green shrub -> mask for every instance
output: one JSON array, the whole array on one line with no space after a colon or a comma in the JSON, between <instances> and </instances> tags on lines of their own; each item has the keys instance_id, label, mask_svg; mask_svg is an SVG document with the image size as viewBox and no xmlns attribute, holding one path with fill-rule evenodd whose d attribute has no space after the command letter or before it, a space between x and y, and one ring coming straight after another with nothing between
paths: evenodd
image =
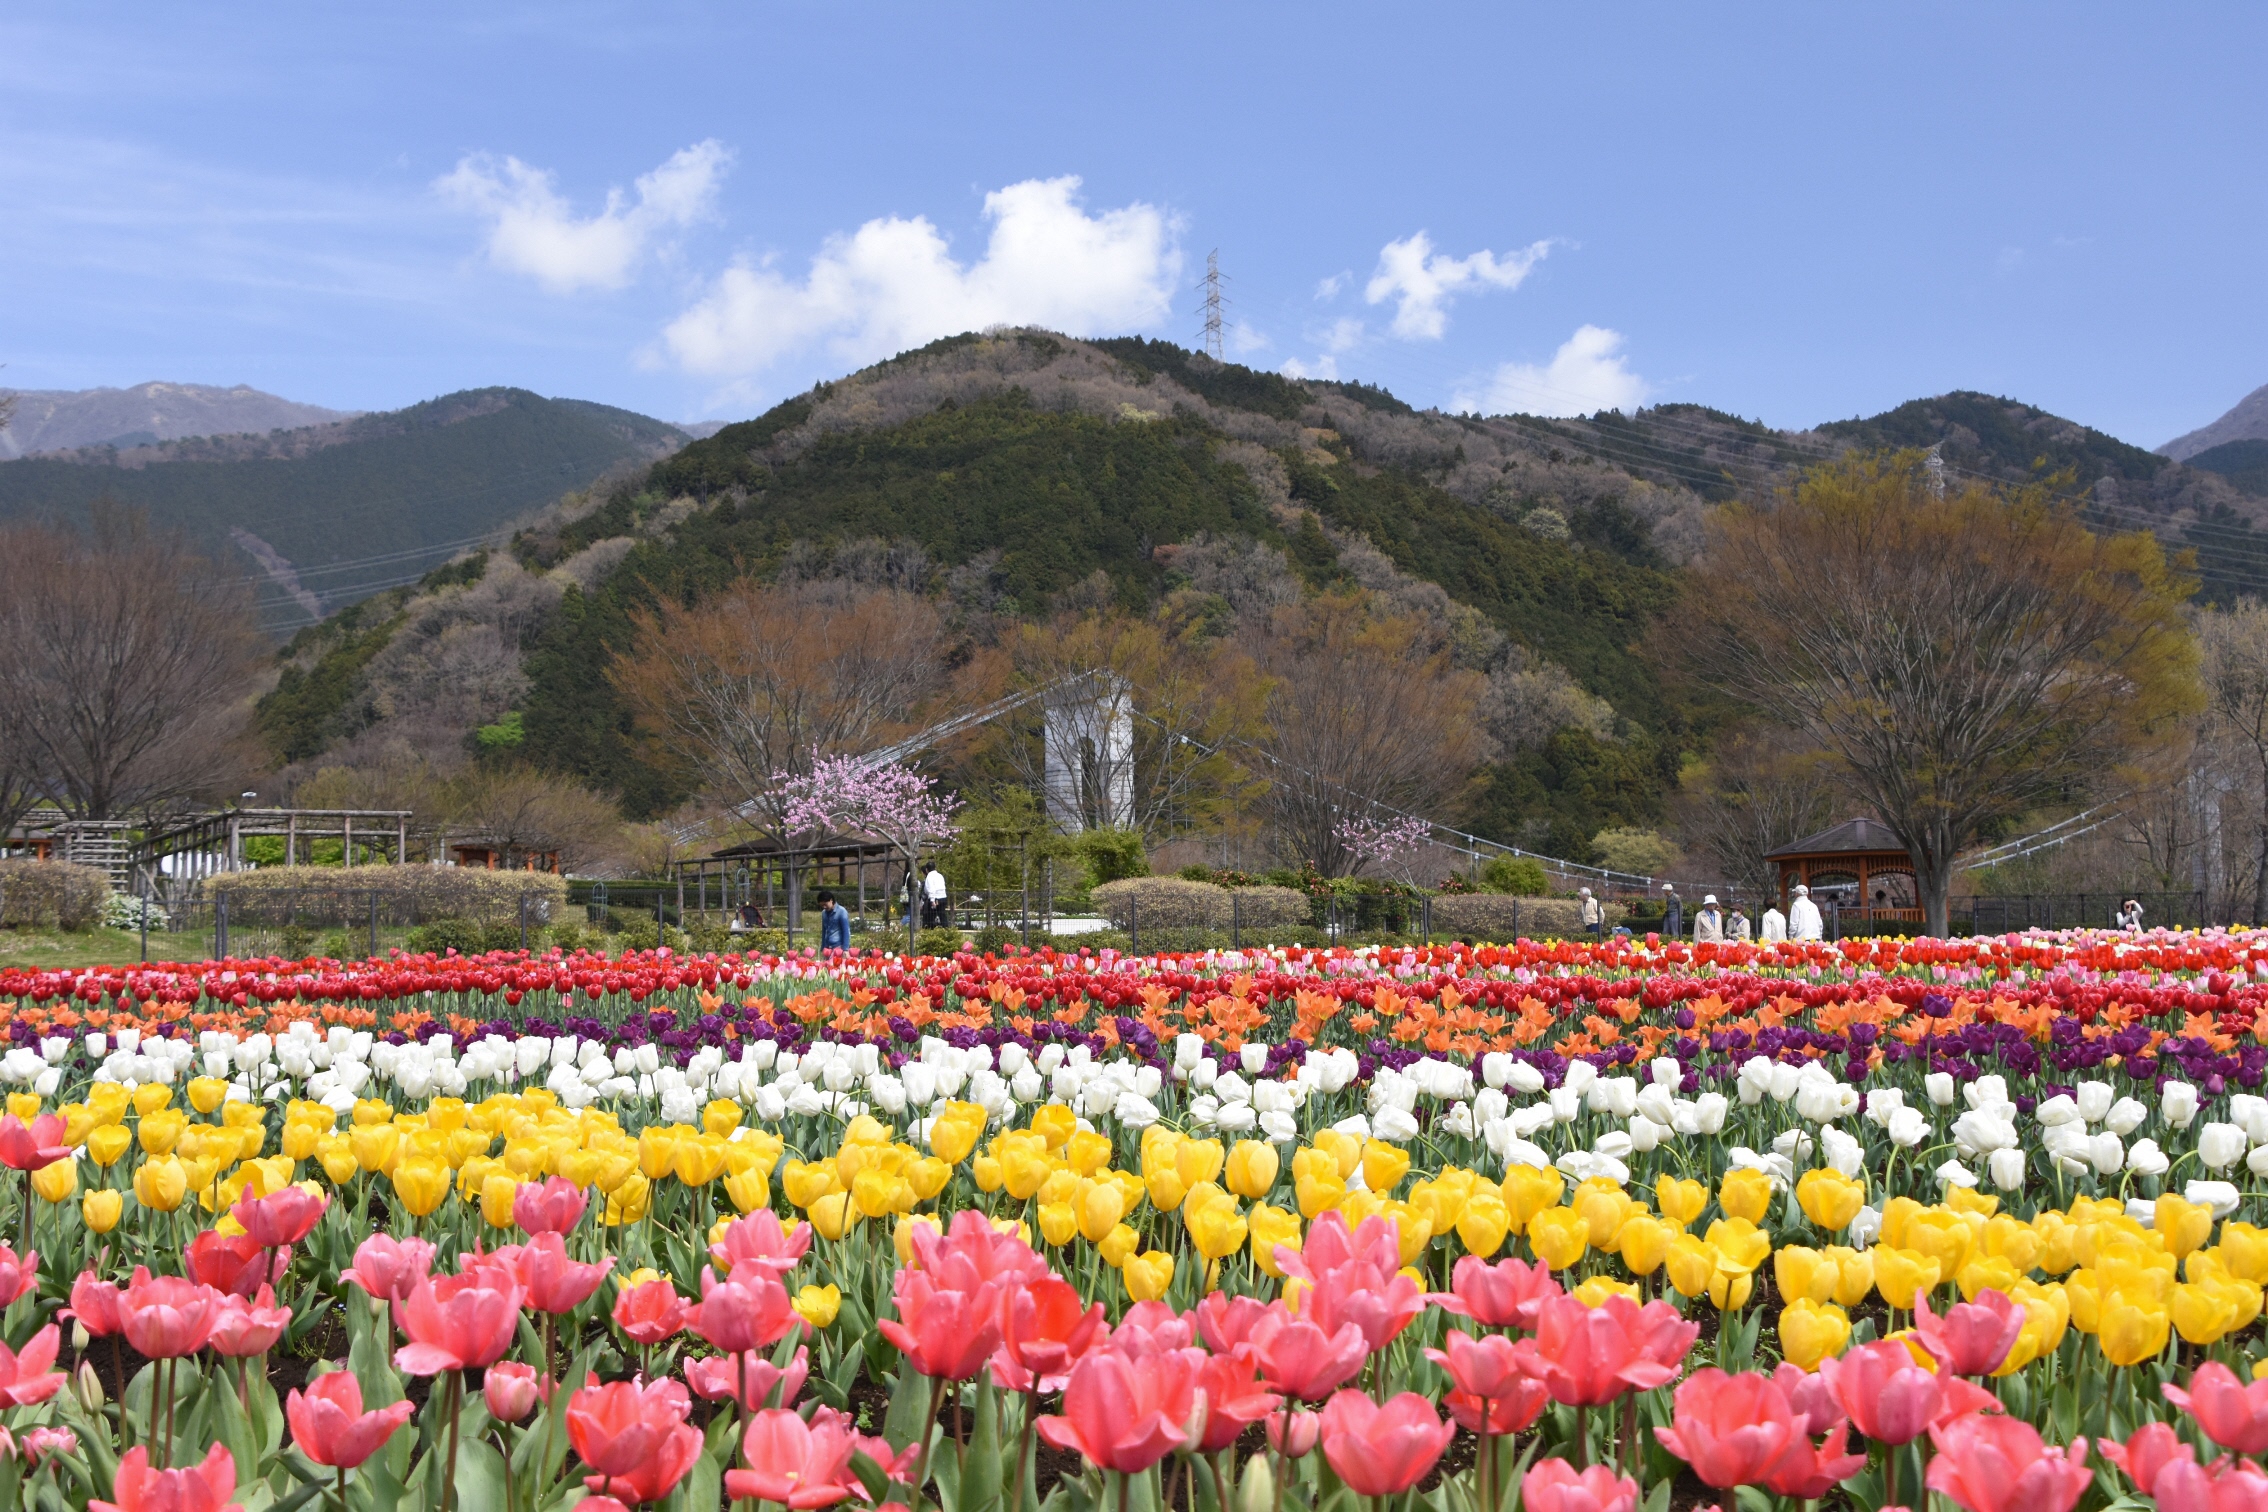
<instances>
[{"instance_id":1,"label":"green shrub","mask_svg":"<svg viewBox=\"0 0 2268 1512\"><path fill-rule=\"evenodd\" d=\"M734 935L726 924L704 920L695 923L686 933L692 951L707 954L721 954L737 949L741 937Z\"/></svg>"},{"instance_id":2,"label":"green shrub","mask_svg":"<svg viewBox=\"0 0 2268 1512\"><path fill-rule=\"evenodd\" d=\"M571 953L583 947L586 942L586 932L582 925L572 920L563 920L549 927L548 935L549 943L565 952Z\"/></svg>"},{"instance_id":3,"label":"green shrub","mask_svg":"<svg viewBox=\"0 0 2268 1512\"><path fill-rule=\"evenodd\" d=\"M566 911L566 879L548 873L421 865L376 865L350 868L299 866L224 873L205 879L202 886L211 899L227 898L238 918L277 917L285 910L312 923L350 926L367 917L370 893L376 892L386 913L427 919L518 920L522 895L531 895L530 926L555 921Z\"/></svg>"},{"instance_id":4,"label":"green shrub","mask_svg":"<svg viewBox=\"0 0 2268 1512\"><path fill-rule=\"evenodd\" d=\"M651 916L640 914L623 919L612 943L617 951L639 951L657 949L660 943L659 925Z\"/></svg>"},{"instance_id":5,"label":"green shrub","mask_svg":"<svg viewBox=\"0 0 2268 1512\"><path fill-rule=\"evenodd\" d=\"M915 953L920 955L939 956L951 955L964 947L966 937L958 928L942 928L923 929L916 934Z\"/></svg>"},{"instance_id":6,"label":"green shrub","mask_svg":"<svg viewBox=\"0 0 2268 1512\"><path fill-rule=\"evenodd\" d=\"M482 951L482 933L479 926L465 919L445 917L431 920L410 930L407 941L408 949L414 953L445 954L453 950L462 955L473 955Z\"/></svg>"},{"instance_id":7,"label":"green shrub","mask_svg":"<svg viewBox=\"0 0 2268 1512\"><path fill-rule=\"evenodd\" d=\"M343 929L330 931L322 938L317 952L325 958L346 961L362 959L367 945L367 935L357 936Z\"/></svg>"},{"instance_id":8,"label":"green shrub","mask_svg":"<svg viewBox=\"0 0 2268 1512\"><path fill-rule=\"evenodd\" d=\"M1139 831L1130 829L1093 829L1069 838L1068 845L1086 867L1090 886L1149 875L1149 864Z\"/></svg>"},{"instance_id":9,"label":"green shrub","mask_svg":"<svg viewBox=\"0 0 2268 1512\"><path fill-rule=\"evenodd\" d=\"M516 951L521 948L522 938L520 926L516 919L496 919L481 926L482 950L487 951ZM532 945L541 940L541 928L532 919L527 934L528 943Z\"/></svg>"},{"instance_id":10,"label":"green shrub","mask_svg":"<svg viewBox=\"0 0 2268 1512\"><path fill-rule=\"evenodd\" d=\"M316 936L314 929L295 920L286 924L280 932L280 953L288 959L301 960L311 955Z\"/></svg>"},{"instance_id":11,"label":"green shrub","mask_svg":"<svg viewBox=\"0 0 2268 1512\"><path fill-rule=\"evenodd\" d=\"M973 948L980 953L999 953L1022 944L1022 930L1015 926L996 924L980 928L973 938Z\"/></svg>"},{"instance_id":12,"label":"green shrub","mask_svg":"<svg viewBox=\"0 0 2268 1512\"><path fill-rule=\"evenodd\" d=\"M782 928L760 928L728 936L734 943L728 948L742 954L776 954L784 952L790 947L787 932Z\"/></svg>"},{"instance_id":13,"label":"green shrub","mask_svg":"<svg viewBox=\"0 0 2268 1512\"><path fill-rule=\"evenodd\" d=\"M64 861L26 859L0 860L0 923L21 927L52 926L71 933L85 930L98 918L111 890L105 871Z\"/></svg>"},{"instance_id":14,"label":"green shrub","mask_svg":"<svg viewBox=\"0 0 2268 1512\"><path fill-rule=\"evenodd\" d=\"M1549 890L1549 881L1541 863L1530 857L1498 856L1490 860L1482 869L1481 880L1485 891L1498 894L1533 897L1545 895Z\"/></svg>"},{"instance_id":15,"label":"green shrub","mask_svg":"<svg viewBox=\"0 0 2268 1512\"><path fill-rule=\"evenodd\" d=\"M1309 895L1294 888L1263 884L1238 887L1232 891L1233 915L1239 935L1247 935L1254 930L1269 930L1311 923L1314 905Z\"/></svg>"},{"instance_id":16,"label":"green shrub","mask_svg":"<svg viewBox=\"0 0 2268 1512\"><path fill-rule=\"evenodd\" d=\"M1096 886L1092 893L1094 905L1118 930L1131 929L1147 939L1155 929L1226 928L1230 916L1229 891L1214 884L1171 877L1132 877Z\"/></svg>"}]
</instances>

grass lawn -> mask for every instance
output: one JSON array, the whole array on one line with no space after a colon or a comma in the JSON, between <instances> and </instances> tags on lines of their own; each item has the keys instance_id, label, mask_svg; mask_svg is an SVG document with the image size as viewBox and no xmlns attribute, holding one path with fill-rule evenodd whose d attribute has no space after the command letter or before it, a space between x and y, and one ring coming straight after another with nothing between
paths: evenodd
<instances>
[{"instance_id":1,"label":"grass lawn","mask_svg":"<svg viewBox=\"0 0 2268 1512\"><path fill-rule=\"evenodd\" d=\"M141 959L140 935L133 932L96 927L80 932L28 929L0 929L0 969L19 967L42 968L74 967L135 962ZM200 960L208 957L211 941L210 935L186 933L176 934L153 930L149 937L149 960Z\"/></svg>"}]
</instances>

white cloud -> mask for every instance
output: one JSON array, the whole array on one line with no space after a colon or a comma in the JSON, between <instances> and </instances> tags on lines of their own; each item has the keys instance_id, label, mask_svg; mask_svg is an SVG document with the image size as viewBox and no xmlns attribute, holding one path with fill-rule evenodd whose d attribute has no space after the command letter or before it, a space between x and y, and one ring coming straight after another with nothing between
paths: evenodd
<instances>
[{"instance_id":1,"label":"white cloud","mask_svg":"<svg viewBox=\"0 0 2268 1512\"><path fill-rule=\"evenodd\" d=\"M1319 301L1328 301L1334 298L1351 284L1353 276L1351 271L1343 271L1318 281L1314 297Z\"/></svg>"},{"instance_id":2,"label":"white cloud","mask_svg":"<svg viewBox=\"0 0 2268 1512\"><path fill-rule=\"evenodd\" d=\"M1560 346L1548 366L1503 363L1479 392L1460 391L1452 401L1455 411L1491 414L1520 413L1547 416L1571 416L1612 409L1631 410L1644 403L1652 387L1629 368L1621 349L1625 338L1615 331L1585 324Z\"/></svg>"},{"instance_id":3,"label":"white cloud","mask_svg":"<svg viewBox=\"0 0 2268 1512\"><path fill-rule=\"evenodd\" d=\"M635 182L636 202L632 204L618 187L609 190L603 212L581 219L556 191L552 174L509 156L469 155L433 186L447 202L491 221L486 254L500 268L531 277L552 293L568 293L587 288L619 288L628 282L637 263L668 229L690 225L712 214L719 184L733 161L731 151L712 138L682 150Z\"/></svg>"},{"instance_id":4,"label":"white cloud","mask_svg":"<svg viewBox=\"0 0 2268 1512\"><path fill-rule=\"evenodd\" d=\"M1391 331L1404 339L1440 339L1445 332L1447 306L1456 294L1469 290L1516 288L1547 254L1552 243L1543 240L1499 258L1486 249L1459 260L1434 252L1428 233L1420 231L1407 238L1389 243L1381 250L1378 268L1366 286L1365 297L1373 305L1392 299L1398 303Z\"/></svg>"},{"instance_id":5,"label":"white cloud","mask_svg":"<svg viewBox=\"0 0 2268 1512\"><path fill-rule=\"evenodd\" d=\"M946 335L1002 324L1034 324L1077 336L1153 325L1172 314L1181 271L1177 219L1141 201L1092 215L1076 204L1077 176L1018 182L988 195L983 208L992 230L982 258L965 265L954 260L945 236L927 218L884 217L827 240L801 282L784 277L767 264L738 263L721 274L702 298L666 327L661 342L669 357L692 372L724 376L750 374L812 344L825 343L837 359L853 363L879 358Z\"/></svg>"},{"instance_id":6,"label":"white cloud","mask_svg":"<svg viewBox=\"0 0 2268 1512\"><path fill-rule=\"evenodd\" d=\"M1365 334L1365 323L1358 318L1342 317L1332 323L1325 333L1323 343L1329 352L1338 353L1350 350L1360 344Z\"/></svg>"},{"instance_id":7,"label":"white cloud","mask_svg":"<svg viewBox=\"0 0 2268 1512\"><path fill-rule=\"evenodd\" d=\"M1287 360L1279 370L1284 376L1294 379L1312 379L1334 381L1339 378L1336 356L1326 354L1319 357L1311 364L1295 357Z\"/></svg>"}]
</instances>

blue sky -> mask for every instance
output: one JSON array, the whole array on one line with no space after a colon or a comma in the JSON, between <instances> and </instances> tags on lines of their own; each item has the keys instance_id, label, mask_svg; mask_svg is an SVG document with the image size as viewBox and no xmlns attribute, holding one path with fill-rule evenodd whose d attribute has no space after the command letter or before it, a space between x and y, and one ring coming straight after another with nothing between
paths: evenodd
<instances>
[{"instance_id":1,"label":"blue sky","mask_svg":"<svg viewBox=\"0 0 2268 1512\"><path fill-rule=\"evenodd\" d=\"M1204 256L1219 248L1241 361L1379 382L1416 403L1539 410L1687 400L1794 427L1960 387L2010 394L2150 446L2210 419L2268 378L2267 6L2217 5L1562 6L554 5L11 6L0 27L0 376L22 388L237 381L339 408L388 408L458 388L503 382L677 418L738 417L908 343L1000 319L1194 341Z\"/></svg>"}]
</instances>

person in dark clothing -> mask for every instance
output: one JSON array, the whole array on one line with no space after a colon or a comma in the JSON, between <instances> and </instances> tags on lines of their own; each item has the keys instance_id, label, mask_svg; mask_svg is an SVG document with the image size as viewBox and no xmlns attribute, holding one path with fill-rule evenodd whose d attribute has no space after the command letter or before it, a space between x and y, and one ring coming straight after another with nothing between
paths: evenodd
<instances>
[{"instance_id":1,"label":"person in dark clothing","mask_svg":"<svg viewBox=\"0 0 2268 1512\"><path fill-rule=\"evenodd\" d=\"M818 896L821 912L821 949L849 949L851 944L850 933L850 917L847 910L840 905L831 891L821 891Z\"/></svg>"},{"instance_id":2,"label":"person in dark clothing","mask_svg":"<svg viewBox=\"0 0 2268 1512\"><path fill-rule=\"evenodd\" d=\"M1682 900L1676 892L1673 884L1666 882L1662 885L1665 911L1661 934L1668 939L1682 939L1684 928L1684 917Z\"/></svg>"}]
</instances>

